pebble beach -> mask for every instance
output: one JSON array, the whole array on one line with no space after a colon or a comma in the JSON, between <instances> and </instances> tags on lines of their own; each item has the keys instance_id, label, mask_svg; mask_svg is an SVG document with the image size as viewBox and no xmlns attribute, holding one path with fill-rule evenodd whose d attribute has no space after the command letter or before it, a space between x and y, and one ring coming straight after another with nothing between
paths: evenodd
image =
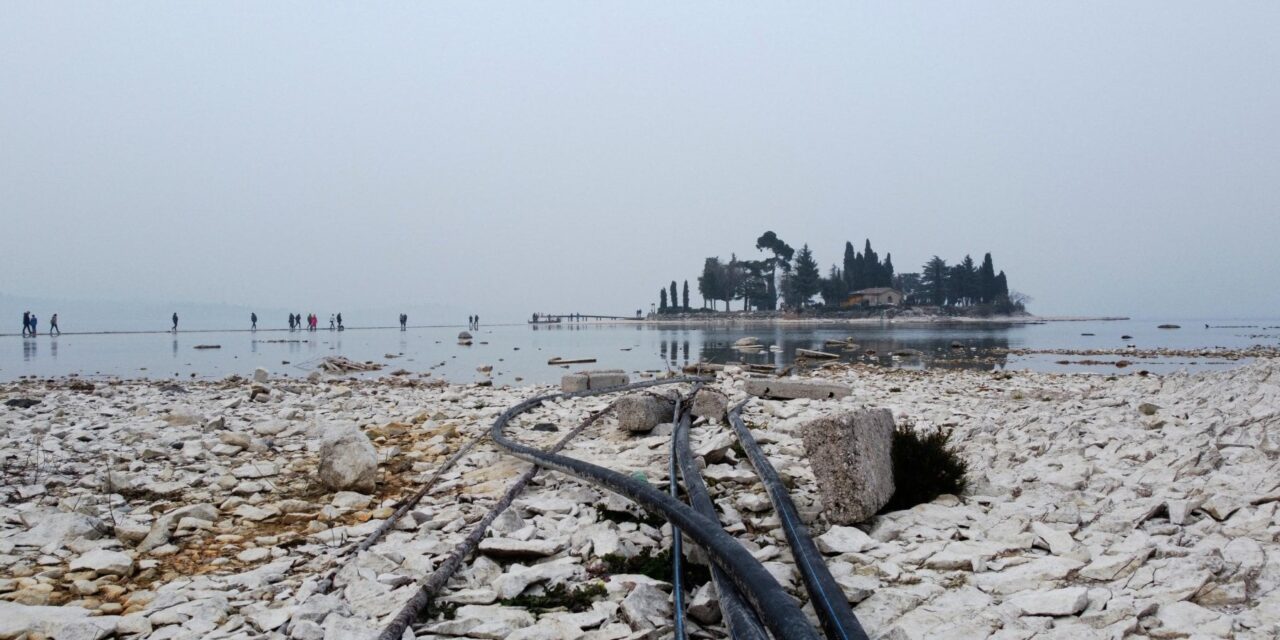
<instances>
[{"instance_id":1,"label":"pebble beach","mask_svg":"<svg viewBox=\"0 0 1280 640\"><path fill-rule=\"evenodd\" d=\"M1143 376L893 369L842 363L804 374L850 387L852 394L837 400L750 400L743 415L781 477L857 617L872 638L1275 638L1280 630L1280 361L1262 356L1230 370ZM374 637L514 480L530 467L481 438L372 548L351 550L507 407L557 387L451 384L411 378L273 377L266 371L212 381L29 379L0 385L0 612L0 638L292 638L303 640ZM636 569L671 546L671 529L618 496L555 472L543 471L494 523L482 543L407 637L616 640L671 637L671 583ZM830 524L798 433L803 424L841 410L888 408L896 423L925 434L944 429L969 470L967 489L909 509L880 514L855 527ZM803 604L808 599L770 502L723 419L697 421L691 435L722 524ZM624 430L609 412L568 443L563 453L666 486L671 424L640 433ZM516 420L508 431L523 443L546 449L611 399L605 396L547 403ZM687 596L690 638L726 638L713 586L694 572ZM325 463L324 438L336 428L359 431L377 454L373 472L341 469L341 456ZM747 373L728 365L710 383L733 403L745 398ZM537 596L579 593L573 606L539 604ZM346 473L362 490L330 490L330 476ZM685 553L695 567L707 560L688 542Z\"/></svg>"}]
</instances>

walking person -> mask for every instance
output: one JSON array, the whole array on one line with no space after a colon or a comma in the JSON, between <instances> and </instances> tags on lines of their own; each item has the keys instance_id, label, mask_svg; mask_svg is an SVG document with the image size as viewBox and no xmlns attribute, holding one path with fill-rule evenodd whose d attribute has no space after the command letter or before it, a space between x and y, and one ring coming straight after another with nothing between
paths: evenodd
<instances>
[{"instance_id":1,"label":"walking person","mask_svg":"<svg viewBox=\"0 0 1280 640\"><path fill-rule=\"evenodd\" d=\"M257 319L256 312L251 312L251 331L256 331L257 327Z\"/></svg>"},{"instance_id":2,"label":"walking person","mask_svg":"<svg viewBox=\"0 0 1280 640\"><path fill-rule=\"evenodd\" d=\"M337 327L337 331L344 331L343 321L341 312L336 315Z\"/></svg>"},{"instance_id":3,"label":"walking person","mask_svg":"<svg viewBox=\"0 0 1280 640\"><path fill-rule=\"evenodd\" d=\"M35 314L30 314L30 336L35 338L38 334L37 323L37 318Z\"/></svg>"},{"instance_id":4,"label":"walking person","mask_svg":"<svg viewBox=\"0 0 1280 640\"><path fill-rule=\"evenodd\" d=\"M31 313L27 311L23 313L22 337L28 337L30 331L31 321Z\"/></svg>"},{"instance_id":5,"label":"walking person","mask_svg":"<svg viewBox=\"0 0 1280 640\"><path fill-rule=\"evenodd\" d=\"M400 331L406 331L407 315L402 313L399 317L400 325Z\"/></svg>"},{"instance_id":6,"label":"walking person","mask_svg":"<svg viewBox=\"0 0 1280 640\"><path fill-rule=\"evenodd\" d=\"M291 333L294 329L295 325L294 315L290 312L288 319L288 325Z\"/></svg>"},{"instance_id":7,"label":"walking person","mask_svg":"<svg viewBox=\"0 0 1280 640\"><path fill-rule=\"evenodd\" d=\"M479 318L478 314L474 316L474 327L477 331L478 330L479 324Z\"/></svg>"},{"instance_id":8,"label":"walking person","mask_svg":"<svg viewBox=\"0 0 1280 640\"><path fill-rule=\"evenodd\" d=\"M331 314L330 319L330 330L332 331L336 329L335 318L334 314Z\"/></svg>"},{"instance_id":9,"label":"walking person","mask_svg":"<svg viewBox=\"0 0 1280 640\"><path fill-rule=\"evenodd\" d=\"M61 332L58 326L58 314L54 313L50 319L50 328L49 335L52 336L56 334L61 336Z\"/></svg>"},{"instance_id":10,"label":"walking person","mask_svg":"<svg viewBox=\"0 0 1280 640\"><path fill-rule=\"evenodd\" d=\"M177 313L175 311L172 315L172 330L175 334L178 329L179 318Z\"/></svg>"}]
</instances>

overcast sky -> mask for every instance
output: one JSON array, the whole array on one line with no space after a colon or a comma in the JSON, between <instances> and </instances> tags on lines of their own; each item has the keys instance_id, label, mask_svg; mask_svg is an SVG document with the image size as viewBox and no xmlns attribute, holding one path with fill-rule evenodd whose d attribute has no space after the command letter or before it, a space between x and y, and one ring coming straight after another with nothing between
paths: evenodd
<instances>
[{"instance_id":1,"label":"overcast sky","mask_svg":"<svg viewBox=\"0 0 1280 640\"><path fill-rule=\"evenodd\" d=\"M899 271L915 270L934 253L951 261L988 251L1038 313L1275 317L1280 304L1280 2L1268 2L849 3L141 3L7 2L0 11L0 292L21 296L193 301L317 309L441 302L506 320L534 312L631 313L656 301L658 288L673 279L695 281L705 255L758 257L753 241L768 228L796 247L808 241L825 268L840 259L845 239L890 253Z\"/></svg>"}]
</instances>

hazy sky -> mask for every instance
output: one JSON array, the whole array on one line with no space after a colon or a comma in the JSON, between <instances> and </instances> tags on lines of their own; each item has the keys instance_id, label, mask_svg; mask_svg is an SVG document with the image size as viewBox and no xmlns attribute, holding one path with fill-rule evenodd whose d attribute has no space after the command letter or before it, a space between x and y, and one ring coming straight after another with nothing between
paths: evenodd
<instances>
[{"instance_id":1,"label":"hazy sky","mask_svg":"<svg viewBox=\"0 0 1280 640\"><path fill-rule=\"evenodd\" d=\"M808 241L825 267L839 260L847 238L891 254L899 271L915 270L933 253L951 260L988 251L1040 314L1277 316L1280 306L1280 2L1252 2L762 3L141 3L6 2L0 10L0 291L11 295L197 301L324 309L433 301L516 320L533 311L627 313L648 306L670 279L695 281L705 255L757 257L754 238L769 228L797 247Z\"/></svg>"}]
</instances>

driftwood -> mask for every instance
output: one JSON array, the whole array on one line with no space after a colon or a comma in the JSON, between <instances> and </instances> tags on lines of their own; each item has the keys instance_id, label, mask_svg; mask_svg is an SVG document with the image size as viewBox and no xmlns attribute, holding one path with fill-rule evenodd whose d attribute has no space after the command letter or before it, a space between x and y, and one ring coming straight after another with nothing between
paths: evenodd
<instances>
[{"instance_id":1,"label":"driftwood","mask_svg":"<svg viewBox=\"0 0 1280 640\"><path fill-rule=\"evenodd\" d=\"M839 359L840 355L831 353L807 349L797 348L795 353L799 357L803 357L815 359Z\"/></svg>"},{"instance_id":2,"label":"driftwood","mask_svg":"<svg viewBox=\"0 0 1280 640\"><path fill-rule=\"evenodd\" d=\"M722 371L725 365L702 362L697 362L683 367L682 372L690 374L696 374Z\"/></svg>"},{"instance_id":3,"label":"driftwood","mask_svg":"<svg viewBox=\"0 0 1280 640\"><path fill-rule=\"evenodd\" d=\"M596 358L563 359L559 357L553 357L548 360L547 365L559 365L580 364L593 363L598 362Z\"/></svg>"},{"instance_id":4,"label":"driftwood","mask_svg":"<svg viewBox=\"0 0 1280 640\"><path fill-rule=\"evenodd\" d=\"M341 356L329 356L320 362L317 369L332 373L364 372L380 370L383 365L370 362L363 363L357 362Z\"/></svg>"}]
</instances>

